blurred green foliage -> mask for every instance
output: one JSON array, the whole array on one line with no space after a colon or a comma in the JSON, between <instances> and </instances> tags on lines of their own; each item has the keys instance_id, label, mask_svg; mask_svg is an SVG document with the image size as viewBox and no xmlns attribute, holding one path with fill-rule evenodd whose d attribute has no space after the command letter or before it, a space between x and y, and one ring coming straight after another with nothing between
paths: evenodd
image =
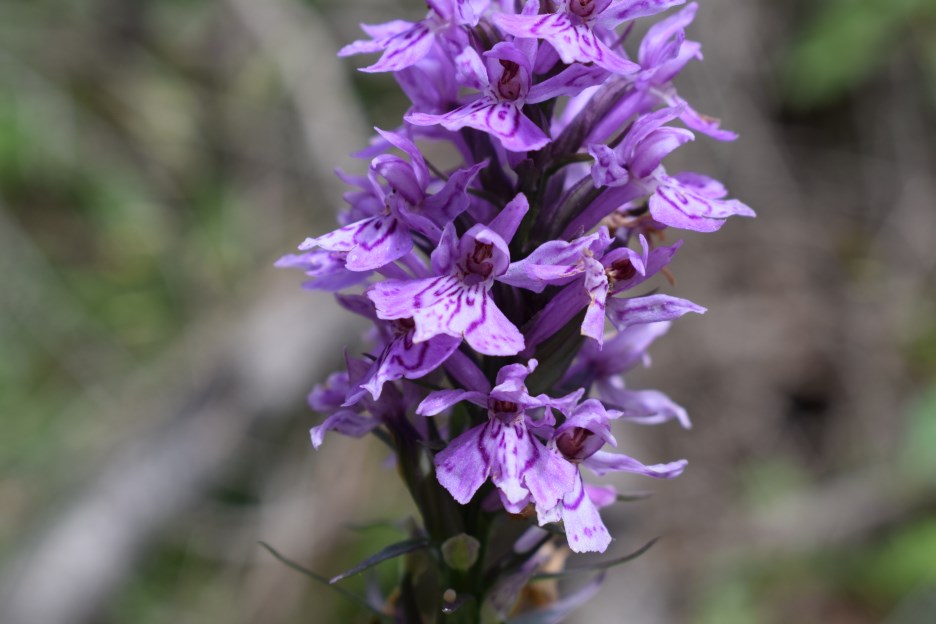
<instances>
[{"instance_id":1,"label":"blurred green foliage","mask_svg":"<svg viewBox=\"0 0 936 624\"><path fill-rule=\"evenodd\" d=\"M784 91L788 102L797 109L807 109L829 104L840 99L857 88L894 60L917 63L936 88L936 0L829 0L810 4L813 15L798 33L786 56L784 64Z\"/></svg>"},{"instance_id":2,"label":"blurred green foliage","mask_svg":"<svg viewBox=\"0 0 936 624\"><path fill-rule=\"evenodd\" d=\"M0 509L0 557L13 549L21 531L95 467L92 459L139 422L140 414L112 414L107 397L120 383L185 343L186 330L218 309L236 305L247 275L272 261L279 249L264 244L290 238L277 231L280 205L300 214L314 190L294 142L295 126L270 66L233 37L221 3L204 0L10 0L0 3L0 214L17 227L7 233L25 246L7 249L5 273L16 272L20 280L0 294ZM785 561L748 561L717 578L706 589L698 622L706 624L758 624L781 612L790 595L819 595L826 604L856 605L875 618L894 610L905 595L936 584L936 522L917 518L853 551L831 550ZM927 80L936 101L936 0L830 0L810 4L811 14L783 56L783 85L787 103L799 110L827 106L852 95L894 61L909 64L908 72ZM186 517L154 546L106 616L108 622L236 621L236 581L249 570L195 547L210 524ZM910 407L899 475L904 481L927 480L936 472L936 392L933 387ZM740 483L743 504L762 509L810 484L810 476L796 461L773 457L754 464ZM394 126L405 104L392 79L348 71L373 123ZM400 537L392 530L372 529L337 544L318 572L328 575L350 566ZM231 514L260 500L245 473L208 497ZM310 588L310 612L334 614L335 622L360 621L359 611L341 599ZM935 329L914 340L907 352L922 378L936 374ZM283 178L286 192L265 203L245 193L270 178ZM389 587L397 561L377 568L380 587ZM364 594L366 578L348 579L348 588ZM312 3L326 10L342 10L342 1ZM265 470L260 456L244 472ZM295 453L307 451L305 440L297 440ZM294 452L278 440L278 453Z\"/></svg>"}]
</instances>

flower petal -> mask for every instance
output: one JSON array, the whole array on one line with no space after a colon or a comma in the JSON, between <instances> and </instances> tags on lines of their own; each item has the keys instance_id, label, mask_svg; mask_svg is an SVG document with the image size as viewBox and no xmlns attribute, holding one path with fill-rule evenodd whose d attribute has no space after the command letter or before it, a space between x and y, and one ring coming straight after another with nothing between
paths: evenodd
<instances>
[{"instance_id":1,"label":"flower petal","mask_svg":"<svg viewBox=\"0 0 936 624\"><path fill-rule=\"evenodd\" d=\"M417 414L423 416L434 416L443 412L458 403L467 400L481 406L486 406L487 402L487 397L486 393L475 391L456 390L443 390L430 393L419 405L416 410Z\"/></svg>"},{"instance_id":2,"label":"flower petal","mask_svg":"<svg viewBox=\"0 0 936 624\"><path fill-rule=\"evenodd\" d=\"M623 22L657 14L675 6L684 4L686 0L623 0L614 4L599 15L599 20L611 26L616 26Z\"/></svg>"},{"instance_id":3,"label":"flower petal","mask_svg":"<svg viewBox=\"0 0 936 624\"><path fill-rule=\"evenodd\" d=\"M712 232L721 228L725 219L733 215L752 217L756 214L747 206L738 200L724 200L707 197L695 187L684 184L678 178L666 176L661 179L654 194L650 197L649 206L651 214L655 220L668 226L702 232Z\"/></svg>"},{"instance_id":4,"label":"flower petal","mask_svg":"<svg viewBox=\"0 0 936 624\"><path fill-rule=\"evenodd\" d=\"M569 546L575 552L604 552L611 541L611 537L601 518L597 508L585 491L583 480L579 472L574 481L572 490L563 498L561 514Z\"/></svg>"},{"instance_id":5,"label":"flower petal","mask_svg":"<svg viewBox=\"0 0 936 624\"><path fill-rule=\"evenodd\" d=\"M651 465L646 465L626 455L600 451L583 461L583 464L593 471L596 475L601 476L611 472L628 472L656 478L669 479L677 477L683 472L688 462L684 460L661 464Z\"/></svg>"},{"instance_id":6,"label":"flower petal","mask_svg":"<svg viewBox=\"0 0 936 624\"><path fill-rule=\"evenodd\" d=\"M321 424L311 429L310 434L312 443L315 449L321 446L325 433L329 431L335 431L344 435L357 438L362 437L380 425L378 420L370 417L361 415L349 410L342 410L331 415Z\"/></svg>"},{"instance_id":7,"label":"flower petal","mask_svg":"<svg viewBox=\"0 0 936 624\"><path fill-rule=\"evenodd\" d=\"M435 40L435 36L425 22L415 23L412 28L397 34L387 40L384 53L377 62L370 66L361 69L360 71L370 73L399 71L415 64L429 53Z\"/></svg>"},{"instance_id":8,"label":"flower petal","mask_svg":"<svg viewBox=\"0 0 936 624\"><path fill-rule=\"evenodd\" d=\"M701 314L707 310L688 300L674 297L667 295L658 294L635 298L611 298L607 304L608 316L619 332L630 326L640 324L674 320L690 312Z\"/></svg>"},{"instance_id":9,"label":"flower petal","mask_svg":"<svg viewBox=\"0 0 936 624\"><path fill-rule=\"evenodd\" d=\"M375 400L380 398L381 391L385 383L403 378L410 379L418 379L437 369L460 345L461 339L442 334L422 343L413 343L411 333L392 340L373 364L360 387L369 391Z\"/></svg>"},{"instance_id":10,"label":"flower petal","mask_svg":"<svg viewBox=\"0 0 936 624\"><path fill-rule=\"evenodd\" d=\"M481 441L488 428L488 424L483 424L468 430L450 442L446 448L436 454L434 461L438 482L449 491L455 500L464 505L468 503L487 478L490 470L489 457L481 449Z\"/></svg>"}]
</instances>

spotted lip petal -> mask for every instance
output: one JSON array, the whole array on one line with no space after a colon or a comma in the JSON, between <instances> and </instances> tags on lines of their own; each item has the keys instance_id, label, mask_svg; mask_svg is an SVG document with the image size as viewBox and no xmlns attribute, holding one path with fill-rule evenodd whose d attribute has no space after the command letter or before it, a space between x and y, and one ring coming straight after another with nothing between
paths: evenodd
<instances>
[{"instance_id":1,"label":"spotted lip petal","mask_svg":"<svg viewBox=\"0 0 936 624\"><path fill-rule=\"evenodd\" d=\"M561 504L561 514L569 546L576 553L592 552L605 552L611 541L611 536L602 520L597 508L591 498L587 495L581 475L576 471L573 489L563 497Z\"/></svg>"}]
</instances>

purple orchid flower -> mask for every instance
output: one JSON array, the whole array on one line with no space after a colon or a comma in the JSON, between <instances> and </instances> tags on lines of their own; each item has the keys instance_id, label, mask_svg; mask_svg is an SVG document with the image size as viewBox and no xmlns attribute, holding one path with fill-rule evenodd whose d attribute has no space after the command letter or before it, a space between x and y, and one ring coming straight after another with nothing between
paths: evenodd
<instances>
[{"instance_id":1,"label":"purple orchid flower","mask_svg":"<svg viewBox=\"0 0 936 624\"><path fill-rule=\"evenodd\" d=\"M650 360L647 350L654 340L667 332L671 325L669 321L630 326L604 344L604 348L600 350L596 343L585 343L578 357L567 373L565 379L584 386L593 385L596 393L606 404L623 413L620 419L639 424L653 425L675 420L685 429L691 429L691 424L686 410L661 392L654 390L633 390L626 387L622 375L638 365L649 366Z\"/></svg>"},{"instance_id":2,"label":"purple orchid flower","mask_svg":"<svg viewBox=\"0 0 936 624\"><path fill-rule=\"evenodd\" d=\"M447 46L454 44L463 47L467 38L461 26L475 27L490 0L428 0L429 11L425 19L416 23L398 20L378 25L361 24L362 30L371 37L370 41L360 40L346 46L339 51L338 56L345 57L360 54L384 52L376 63L360 70L371 73L403 70L415 64L428 55L437 42Z\"/></svg>"},{"instance_id":3,"label":"purple orchid flower","mask_svg":"<svg viewBox=\"0 0 936 624\"><path fill-rule=\"evenodd\" d=\"M464 339L477 352L488 355L515 355L524 348L523 334L504 315L494 302L489 292L494 282L507 272L511 257L507 245L514 235L529 207L526 197L520 193L486 226L479 224L471 227L459 240L451 223L446 226L439 245L431 254L431 266L436 277L420 279L392 279L374 284L366 294L375 303L378 317L386 320L413 319L415 326L414 342L419 343L441 334Z\"/></svg>"},{"instance_id":4,"label":"purple orchid flower","mask_svg":"<svg viewBox=\"0 0 936 624\"><path fill-rule=\"evenodd\" d=\"M585 466L600 476L609 472L622 471L658 478L670 479L680 475L687 464L686 460L648 466L626 455L604 452L600 450L605 444L618 445L610 429L610 421L621 416L621 412L606 409L599 400L588 399L577 406L565 422L557 429L549 447L558 450L571 464ZM580 470L576 469L572 487L555 507L540 516L540 524L562 519L570 548L576 552L604 552L611 541L610 535L600 516L596 504L587 492ZM595 498L602 502L601 491L597 491Z\"/></svg>"},{"instance_id":5,"label":"purple orchid flower","mask_svg":"<svg viewBox=\"0 0 936 624\"><path fill-rule=\"evenodd\" d=\"M345 267L351 271L369 271L381 268L408 254L413 248L412 232L418 232L435 244L441 235L440 221L449 221L465 210L469 204L466 188L484 164L457 171L452 174L438 193L430 195L428 189L432 180L423 156L411 141L398 134L377 129L380 136L410 157L410 162L394 155L382 155L373 160L371 166L372 195L382 200L382 210L377 214L361 219L323 236L307 239L300 247L300 251L319 247L330 252L345 253ZM386 192L376 180L377 175L385 180L390 191ZM368 207L373 208L375 202L366 197ZM365 201L356 193L357 201Z\"/></svg>"},{"instance_id":6,"label":"purple orchid flower","mask_svg":"<svg viewBox=\"0 0 936 624\"><path fill-rule=\"evenodd\" d=\"M608 73L598 68L574 66L539 84L532 85L532 58L536 48L517 42L501 42L485 53L483 60L473 48L465 48L456 61L460 82L480 91L479 96L471 102L444 114L432 114L421 112L411 112L405 116L406 121L416 126L428 126L438 124L451 131L472 127L497 137L503 147L512 152L537 151L552 140L531 120L522 111L524 104L533 104L564 95L576 93L585 87L602 82Z\"/></svg>"},{"instance_id":7,"label":"purple orchid flower","mask_svg":"<svg viewBox=\"0 0 936 624\"><path fill-rule=\"evenodd\" d=\"M317 385L308 396L308 403L313 411L328 415L322 423L309 431L314 449L320 447L327 432L334 431L350 437L360 438L372 431L380 425L380 420L364 413L366 407L362 404L351 408L344 406L348 394L357 386L356 381L367 369L367 364L363 361L346 358L347 370L334 373L328 377L326 383Z\"/></svg>"},{"instance_id":8,"label":"purple orchid flower","mask_svg":"<svg viewBox=\"0 0 936 624\"><path fill-rule=\"evenodd\" d=\"M676 5L682 4L686 0L562 0L555 12L544 15L512 15L504 13L495 16L494 21L504 32L517 37L543 39L552 45L564 63L593 63L611 72L631 76L640 70L640 66L612 50L603 40L607 34L620 24L642 17L656 14Z\"/></svg>"},{"instance_id":9,"label":"purple orchid flower","mask_svg":"<svg viewBox=\"0 0 936 624\"><path fill-rule=\"evenodd\" d=\"M582 395L581 390L560 399L553 399L545 395L530 396L525 385L525 378L536 369L537 360L530 360L527 366L514 364L503 367L498 373L495 386L489 393L469 390L445 390L431 393L417 408L417 415L432 416L439 414L457 403L466 400L488 409L488 421L470 429L451 441L435 458L437 478L459 503L466 505L489 477L499 490L506 508L513 513L519 513L531 500L542 513L555 507L572 486L575 468L554 450L549 449L530 431L534 427L548 427L548 423L533 421L527 411L548 406L567 411Z\"/></svg>"},{"instance_id":10,"label":"purple orchid flower","mask_svg":"<svg viewBox=\"0 0 936 624\"><path fill-rule=\"evenodd\" d=\"M682 113L682 107L671 107L638 117L622 143L614 149L604 145L591 145L588 152L596 159L591 173L596 187L636 184L650 193L649 206L650 214L655 221L668 226L709 233L718 230L729 216L755 217L754 211L740 201L723 199L728 193L721 184L710 178L695 173L683 173L670 176L662 166L662 160L679 146L695 138L690 131L664 126Z\"/></svg>"},{"instance_id":11,"label":"purple orchid flower","mask_svg":"<svg viewBox=\"0 0 936 624\"><path fill-rule=\"evenodd\" d=\"M540 292L547 285L567 285L535 316L527 333L527 353L570 321L583 307L587 308L581 331L582 335L592 338L600 350L604 340L605 316L620 330L634 324L667 320L689 312L704 312L703 308L684 300L662 295L623 300L613 296L629 290L653 277L668 265L682 243L650 249L646 237L640 236L641 253L622 246L605 253L612 240L603 227L596 233L568 242L553 241L545 244L525 259L512 265L503 279L507 283Z\"/></svg>"},{"instance_id":12,"label":"purple orchid flower","mask_svg":"<svg viewBox=\"0 0 936 624\"><path fill-rule=\"evenodd\" d=\"M548 285L566 285L586 271L587 261L596 256L601 256L613 240L606 228L602 227L595 233L569 241L556 240L544 243L522 260L512 263L501 281L510 285L541 293Z\"/></svg>"},{"instance_id":13,"label":"purple orchid flower","mask_svg":"<svg viewBox=\"0 0 936 624\"><path fill-rule=\"evenodd\" d=\"M373 321L377 327L383 346L379 354L361 378L357 388L349 390L343 406L347 407L358 402L366 391L370 393L375 401L380 399L384 384L400 379L419 379L436 370L450 357L460 344L460 339L442 334L420 343L414 342L415 324L412 318L407 318L385 321L378 319L373 303L364 296L337 295L339 303L347 309Z\"/></svg>"}]
</instances>

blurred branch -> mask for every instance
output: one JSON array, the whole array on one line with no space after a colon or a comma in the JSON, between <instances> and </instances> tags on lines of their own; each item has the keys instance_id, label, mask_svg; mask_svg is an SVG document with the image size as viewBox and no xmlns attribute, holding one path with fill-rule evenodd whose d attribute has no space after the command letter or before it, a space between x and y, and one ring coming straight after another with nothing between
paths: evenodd
<instances>
[{"instance_id":1,"label":"blurred branch","mask_svg":"<svg viewBox=\"0 0 936 624\"><path fill-rule=\"evenodd\" d=\"M228 0L229 4L261 50L275 66L300 118L307 150L319 172L330 172L350 154L366 146L369 133L365 116L357 104L357 98L334 53L338 47L332 39L328 28L316 14L297 3L284 0Z\"/></svg>"},{"instance_id":2,"label":"blurred branch","mask_svg":"<svg viewBox=\"0 0 936 624\"><path fill-rule=\"evenodd\" d=\"M336 308L311 302L309 296L291 287L286 293L272 290L257 294L257 303L244 318L215 333L217 342L210 348L206 368L213 372L189 389L175 407L166 406L159 428L128 446L104 468L99 477L58 514L50 527L24 548L19 561L10 567L0 585L0 621L30 624L71 624L89 620L112 591L127 579L130 569L154 535L189 505L221 473L245 442L247 430L285 418L314 379L322 377L334 356L339 353L349 330ZM310 309L317 309L316 323L308 323ZM145 396L129 404L147 404Z\"/></svg>"},{"instance_id":3,"label":"blurred branch","mask_svg":"<svg viewBox=\"0 0 936 624\"><path fill-rule=\"evenodd\" d=\"M139 411L141 404L157 415L155 429L123 448L101 471L98 477L61 509L47 527L21 544L19 555L0 579L0 621L13 623L72 624L93 619L108 597L128 578L135 563L158 532L193 503L205 488L217 480L244 446L247 432L258 426L268 427L287 418L310 386L342 351L351 323L333 307L299 290L294 279L282 278L280 287L266 285L251 292L253 305L240 319L220 324L212 320L189 332L183 349L167 349L173 356L152 368L169 371L165 384L174 386L188 371L208 371L199 381L190 381L182 392L165 386L112 409ZM326 27L310 12L285 2L230 0L231 7L276 67L298 114L314 173L329 201L341 197L330 173L338 158L365 144L367 134L353 94L336 61ZM21 318L46 319L45 312L70 309L45 297L38 301L27 286L48 283L42 259L16 229L0 221L0 261L17 280L2 301ZM52 321L53 333L37 332L43 336L72 331L66 321ZM128 361L127 387L141 373ZM192 362L193 344L199 346L197 361ZM315 323L308 322L311 310L315 310ZM73 365L79 375L85 369Z\"/></svg>"}]
</instances>

